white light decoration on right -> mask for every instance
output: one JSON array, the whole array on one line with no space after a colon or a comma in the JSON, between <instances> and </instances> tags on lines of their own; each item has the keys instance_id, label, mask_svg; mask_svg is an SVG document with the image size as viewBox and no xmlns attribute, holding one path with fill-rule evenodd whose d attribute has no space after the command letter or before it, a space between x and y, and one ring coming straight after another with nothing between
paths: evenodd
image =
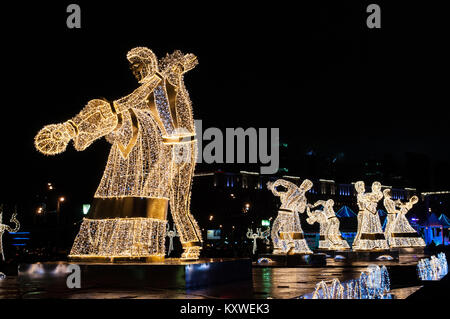
<instances>
[{"instance_id":1,"label":"white light decoration on right","mask_svg":"<svg viewBox=\"0 0 450 319\"><path fill-rule=\"evenodd\" d=\"M418 202L418 196L412 196L408 202L403 203L399 200L393 201L391 197L391 193L389 189L383 190L384 198L384 205L388 213L385 231L386 238L388 241L390 247L401 248L425 247L426 245L423 239L409 223L406 217L406 215L411 208Z\"/></svg>"},{"instance_id":2,"label":"white light decoration on right","mask_svg":"<svg viewBox=\"0 0 450 319\"><path fill-rule=\"evenodd\" d=\"M389 247L382 229L380 220L377 209L378 202L383 198L383 194L381 191L381 184L375 181L372 185L372 192L368 193L365 193L365 187L364 182L359 181L355 183L355 187L357 194L357 202L359 210L358 217L358 229L352 247L353 251L364 251L387 250Z\"/></svg>"},{"instance_id":3,"label":"white light decoration on right","mask_svg":"<svg viewBox=\"0 0 450 319\"><path fill-rule=\"evenodd\" d=\"M274 248L273 254L313 254L308 246L300 223L299 213L304 213L307 205L306 192L312 188L313 184L310 180L305 179L300 186L300 187L293 183L279 178L276 182L266 184L268 188L276 196L280 197L281 205L278 211L278 214L272 226L271 236ZM280 186L286 190L284 191L276 189Z\"/></svg>"}]
</instances>

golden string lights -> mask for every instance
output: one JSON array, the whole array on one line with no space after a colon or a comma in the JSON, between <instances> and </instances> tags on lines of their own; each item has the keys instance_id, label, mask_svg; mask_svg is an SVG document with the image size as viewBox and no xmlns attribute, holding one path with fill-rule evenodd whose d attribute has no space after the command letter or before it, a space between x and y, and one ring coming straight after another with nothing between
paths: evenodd
<instances>
[{"instance_id":1,"label":"golden string lights","mask_svg":"<svg viewBox=\"0 0 450 319\"><path fill-rule=\"evenodd\" d=\"M403 203L399 200L392 200L390 190L387 189L383 191L384 197L384 205L388 213L388 219L385 230L385 234L390 247L398 248L421 247L425 247L425 242L415 230L411 226L405 216L408 212L418 201L418 196L412 196L407 202Z\"/></svg>"},{"instance_id":2,"label":"golden string lights","mask_svg":"<svg viewBox=\"0 0 450 319\"><path fill-rule=\"evenodd\" d=\"M83 110L75 117L61 124L46 125L35 137L35 146L41 152L48 155L53 155L64 151L72 139L76 150L84 150L96 140L104 136L112 145L104 173L94 196L95 200L122 205L123 201L130 198L156 199L170 203L170 210L184 249L182 259L198 259L202 241L200 230L196 221L190 212L190 200L192 179L196 161L197 146L191 101L184 84L184 74L196 66L197 60L193 54L183 54L178 50L158 61L151 49L138 47L128 51L127 57L133 73L141 85L130 94L112 102L97 99L89 101ZM105 212L98 213L102 218L85 219L75 240L70 256L77 257L111 257L120 256L143 257L164 255L164 239L166 235L166 213L167 205L158 205L158 212L150 207L145 211L133 212L137 217L118 218Z\"/></svg>"},{"instance_id":3,"label":"golden string lights","mask_svg":"<svg viewBox=\"0 0 450 319\"><path fill-rule=\"evenodd\" d=\"M303 231L300 224L299 213L304 213L306 208L307 202L305 194L308 190L312 188L313 184L310 180L304 180L300 186L288 181L282 179L278 179L273 183L268 183L267 187L276 196L280 197L281 204L276 218L272 227L271 235L274 248L273 254L312 254L305 240ZM278 190L279 185L286 190Z\"/></svg>"},{"instance_id":4,"label":"golden string lights","mask_svg":"<svg viewBox=\"0 0 450 319\"><path fill-rule=\"evenodd\" d=\"M370 250L384 250L389 248L388 244L383 233L380 220L377 209L378 202L383 198L383 194L381 191L381 184L375 181L372 185L372 192L368 193L365 193L365 187L364 182L359 181L355 183L355 187L357 194L357 203L359 208L358 219L358 229L352 246L353 250L367 251Z\"/></svg>"},{"instance_id":5,"label":"golden string lights","mask_svg":"<svg viewBox=\"0 0 450 319\"><path fill-rule=\"evenodd\" d=\"M320 228L319 249L334 250L341 250L350 248L347 242L343 239L339 230L340 223L338 218L336 216L333 207L335 202L331 199L325 201L321 200L317 201L312 205L308 205L307 210L307 214L308 216L307 221L310 225L316 222L320 224ZM317 209L312 212L311 213L310 208L314 208L322 205L323 209Z\"/></svg>"}]
</instances>

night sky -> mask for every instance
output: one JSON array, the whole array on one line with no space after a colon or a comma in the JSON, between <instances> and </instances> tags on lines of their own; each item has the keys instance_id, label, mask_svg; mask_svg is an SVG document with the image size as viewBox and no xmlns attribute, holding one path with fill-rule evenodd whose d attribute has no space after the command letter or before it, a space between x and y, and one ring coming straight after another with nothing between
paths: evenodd
<instances>
[{"instance_id":1,"label":"night sky","mask_svg":"<svg viewBox=\"0 0 450 319\"><path fill-rule=\"evenodd\" d=\"M295 7L280 2L243 8L241 3L224 2L181 7L173 3L163 7L150 2L147 6L127 1L125 5L106 3L96 5L81 0L82 28L70 30L66 27L66 6L71 2L5 5L1 22L3 55L2 72L4 80L0 138L2 142L0 202L15 203L30 198L50 180L79 201L89 202L100 179L110 146L104 139L97 141L83 152L76 152L70 144L65 153L51 157L44 156L34 150L33 137L46 124L62 122L76 115L90 99L104 97L112 101L138 88L125 56L128 50L136 46L148 46L160 57L176 49L196 54L200 64L186 75L185 82L193 102L195 119L203 119L203 127L279 127L282 140L288 140L300 153L310 149L326 153L344 152L350 159L362 159L387 152L399 156L407 151L427 154L433 160L450 160L448 118L448 35L445 8L410 2L387 3L378 1L382 8L382 28L369 30L366 26L366 3L351 1L334 1L332 5L323 2Z\"/></svg>"}]
</instances>

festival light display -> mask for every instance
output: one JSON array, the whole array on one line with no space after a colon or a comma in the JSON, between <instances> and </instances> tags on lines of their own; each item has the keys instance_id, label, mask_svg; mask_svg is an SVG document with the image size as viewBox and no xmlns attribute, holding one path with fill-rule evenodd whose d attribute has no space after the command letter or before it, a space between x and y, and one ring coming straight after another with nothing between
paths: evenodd
<instances>
[{"instance_id":1,"label":"festival light display","mask_svg":"<svg viewBox=\"0 0 450 319\"><path fill-rule=\"evenodd\" d=\"M342 283L336 278L333 279L329 285L324 281L317 283L315 290L310 299L392 299L392 296L390 292L390 281L389 274L386 267L372 264L365 271L361 272L359 279L347 281Z\"/></svg>"},{"instance_id":2,"label":"festival light display","mask_svg":"<svg viewBox=\"0 0 450 319\"><path fill-rule=\"evenodd\" d=\"M5 261L5 258L3 248L2 238L5 231L10 232L8 233L17 232L20 228L20 224L18 220L17 219L17 211L16 207L15 210L11 217L10 222L15 224L14 228L11 227L5 224L3 224L3 207L4 206L0 205L0 253L2 257L2 260Z\"/></svg>"},{"instance_id":3,"label":"festival light display","mask_svg":"<svg viewBox=\"0 0 450 319\"><path fill-rule=\"evenodd\" d=\"M184 84L184 74L196 66L197 60L193 54L186 54L176 51L159 61L149 48L137 47L128 52L127 57L133 73L141 85L130 94L112 102L99 99L90 100L79 114L64 123L45 126L35 137L35 146L42 154L53 155L63 152L71 139L76 150L82 151L99 138L105 137L112 145L103 176L94 196L91 218L84 219L70 254L71 258L86 258L99 257L114 258L163 257L165 253L164 241L166 234L167 207L170 202L170 210L184 249L181 259L198 259L202 241L200 230L190 210L191 185L196 161L197 147L191 101ZM143 205L139 202L143 199L148 203ZM125 206L130 209L125 213Z\"/></svg>"},{"instance_id":4,"label":"festival light display","mask_svg":"<svg viewBox=\"0 0 450 319\"><path fill-rule=\"evenodd\" d=\"M308 246L300 223L299 213L304 213L307 205L306 192L313 187L313 183L309 180L305 178L300 187L293 183L279 178L276 182L266 184L268 188L276 196L280 197L281 205L278 211L278 214L273 224L271 234L274 249L273 254L313 254ZM286 190L277 190L281 186Z\"/></svg>"},{"instance_id":5,"label":"festival light display","mask_svg":"<svg viewBox=\"0 0 450 319\"><path fill-rule=\"evenodd\" d=\"M252 252L254 254L256 254L257 248L257 239L263 239L267 245L269 242L268 237L270 234L270 227L263 231L261 231L261 228L257 228L257 229L256 233L253 233L253 230L249 228L246 235L248 237L246 238L252 239L253 243Z\"/></svg>"},{"instance_id":6,"label":"festival light display","mask_svg":"<svg viewBox=\"0 0 450 319\"><path fill-rule=\"evenodd\" d=\"M355 187L357 194L357 203L359 208L358 219L358 229L352 247L353 251L364 251L385 250L389 249L389 247L382 230L381 224L377 209L378 202L383 198L383 194L381 191L381 184L375 181L372 185L372 192L368 193L365 192L365 187L364 182L359 181L355 183Z\"/></svg>"},{"instance_id":7,"label":"festival light display","mask_svg":"<svg viewBox=\"0 0 450 319\"><path fill-rule=\"evenodd\" d=\"M307 205L307 216L308 214L307 222L310 224L319 223L320 227L319 249L334 250L342 250L350 248L346 240L343 239L339 230L340 224L339 219L337 218L333 208L335 202L331 199L325 201L321 200L317 201L314 205ZM322 205L323 209L317 209L311 212L310 208L314 208Z\"/></svg>"},{"instance_id":8,"label":"festival light display","mask_svg":"<svg viewBox=\"0 0 450 319\"><path fill-rule=\"evenodd\" d=\"M390 190L387 189L383 191L384 197L384 205L388 213L387 219L388 218L385 230L386 239L387 239L390 247L400 248L419 247L425 247L426 245L424 241L409 223L406 217L406 215L411 208L418 202L418 196L412 196L407 203L403 203L399 200L395 201L392 200Z\"/></svg>"}]
</instances>

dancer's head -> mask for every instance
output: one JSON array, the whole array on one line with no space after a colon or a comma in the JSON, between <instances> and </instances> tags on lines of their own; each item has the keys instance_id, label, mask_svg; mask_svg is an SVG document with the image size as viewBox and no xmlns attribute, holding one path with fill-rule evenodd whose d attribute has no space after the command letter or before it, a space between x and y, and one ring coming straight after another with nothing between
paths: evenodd
<instances>
[{"instance_id":1,"label":"dancer's head","mask_svg":"<svg viewBox=\"0 0 450 319\"><path fill-rule=\"evenodd\" d=\"M365 191L365 185L363 181L359 181L355 183L355 189L357 192L358 193L364 193Z\"/></svg>"},{"instance_id":2,"label":"dancer's head","mask_svg":"<svg viewBox=\"0 0 450 319\"><path fill-rule=\"evenodd\" d=\"M389 189L385 189L383 192L384 197L387 198L391 198L391 190Z\"/></svg>"},{"instance_id":3,"label":"dancer's head","mask_svg":"<svg viewBox=\"0 0 450 319\"><path fill-rule=\"evenodd\" d=\"M381 190L381 183L379 182L373 182L372 185L372 191L375 192L380 192Z\"/></svg>"},{"instance_id":4,"label":"dancer's head","mask_svg":"<svg viewBox=\"0 0 450 319\"><path fill-rule=\"evenodd\" d=\"M158 70L158 61L155 54L149 49L145 47L137 47L130 50L127 54L127 58L130 63L130 68L135 76L139 83L144 83L150 79Z\"/></svg>"}]
</instances>

